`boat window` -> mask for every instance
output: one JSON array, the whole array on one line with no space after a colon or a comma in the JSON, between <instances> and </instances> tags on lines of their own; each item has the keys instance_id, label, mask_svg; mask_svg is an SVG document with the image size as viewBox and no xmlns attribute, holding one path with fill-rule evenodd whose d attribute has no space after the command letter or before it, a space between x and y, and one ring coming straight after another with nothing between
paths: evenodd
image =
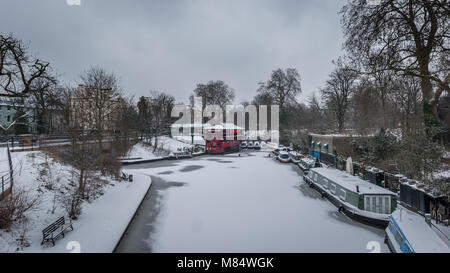
<instances>
[{"instance_id":1,"label":"boat window","mask_svg":"<svg viewBox=\"0 0 450 273\"><path fill-rule=\"evenodd\" d=\"M395 239L399 246L403 245L402 244L403 239L398 229L397 231L396 229L395 236L394 235Z\"/></svg>"},{"instance_id":2,"label":"boat window","mask_svg":"<svg viewBox=\"0 0 450 273\"><path fill-rule=\"evenodd\" d=\"M330 182L330 187L329 188L331 193L334 194L336 193L336 185L331 183Z\"/></svg>"},{"instance_id":3,"label":"boat window","mask_svg":"<svg viewBox=\"0 0 450 273\"><path fill-rule=\"evenodd\" d=\"M328 186L328 180L325 178L323 178L323 183L322 184L324 188L327 188Z\"/></svg>"},{"instance_id":4,"label":"boat window","mask_svg":"<svg viewBox=\"0 0 450 273\"><path fill-rule=\"evenodd\" d=\"M375 197L370 198L372 199L372 210L370 211L374 212L377 212L377 198Z\"/></svg>"},{"instance_id":5,"label":"boat window","mask_svg":"<svg viewBox=\"0 0 450 273\"><path fill-rule=\"evenodd\" d=\"M339 194L339 198L344 201L345 201L346 197L346 191L344 189L340 189Z\"/></svg>"},{"instance_id":6,"label":"boat window","mask_svg":"<svg viewBox=\"0 0 450 273\"><path fill-rule=\"evenodd\" d=\"M390 197L388 196L386 197L384 197L385 204L384 209L384 213L386 214L390 214L391 210L390 201Z\"/></svg>"},{"instance_id":7,"label":"boat window","mask_svg":"<svg viewBox=\"0 0 450 273\"><path fill-rule=\"evenodd\" d=\"M389 214L391 213L390 208L391 208L390 197L388 196L365 196L364 203L364 207L366 211L368 211L381 214Z\"/></svg>"},{"instance_id":8,"label":"boat window","mask_svg":"<svg viewBox=\"0 0 450 273\"><path fill-rule=\"evenodd\" d=\"M370 201L370 197L369 196L365 196L365 205L364 207L366 211L371 211Z\"/></svg>"}]
</instances>

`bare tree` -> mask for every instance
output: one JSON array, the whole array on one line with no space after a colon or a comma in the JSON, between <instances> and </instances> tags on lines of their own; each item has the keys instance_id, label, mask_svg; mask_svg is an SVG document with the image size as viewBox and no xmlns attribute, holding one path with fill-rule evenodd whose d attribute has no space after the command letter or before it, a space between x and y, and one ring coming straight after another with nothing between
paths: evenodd
<instances>
[{"instance_id":1,"label":"bare tree","mask_svg":"<svg viewBox=\"0 0 450 273\"><path fill-rule=\"evenodd\" d=\"M309 117L308 122L308 127L312 129L320 130L323 129L325 121L324 120L324 110L320 103L320 102L315 93L313 93L308 100L309 108L308 106L308 111L309 113L305 116Z\"/></svg>"},{"instance_id":2,"label":"bare tree","mask_svg":"<svg viewBox=\"0 0 450 273\"><path fill-rule=\"evenodd\" d=\"M37 79L33 84L34 88L41 91L31 93L27 101L34 106L35 114L34 118L34 122L37 126L37 131L40 133L53 133L55 129L55 125L54 122L57 117L62 114L64 89L63 87L58 85L54 82L46 79Z\"/></svg>"},{"instance_id":3,"label":"bare tree","mask_svg":"<svg viewBox=\"0 0 450 273\"><path fill-rule=\"evenodd\" d=\"M325 87L321 89L322 97L328 108L332 112L333 112L337 122L339 132L341 132L344 128L346 114L349 107L349 101L354 90L354 86L358 76L356 72L352 69L340 59L336 62L334 62L337 66L334 71L330 74Z\"/></svg>"},{"instance_id":4,"label":"bare tree","mask_svg":"<svg viewBox=\"0 0 450 273\"><path fill-rule=\"evenodd\" d=\"M137 104L138 112L138 130L140 131L140 135L141 141L143 140L144 136L147 138L150 132L152 118L150 110L150 103L147 97L141 96Z\"/></svg>"},{"instance_id":5,"label":"bare tree","mask_svg":"<svg viewBox=\"0 0 450 273\"><path fill-rule=\"evenodd\" d=\"M193 100L194 96L198 97L202 97L203 101L203 109L207 105L219 105L224 110L226 105L232 103L235 97L234 90L227 85L227 84L220 80L217 81L210 81L206 84L197 84L197 86L193 93L194 94L189 97L191 105L193 105Z\"/></svg>"},{"instance_id":6,"label":"bare tree","mask_svg":"<svg viewBox=\"0 0 450 273\"><path fill-rule=\"evenodd\" d=\"M390 70L405 75L417 77L421 80L421 89L425 114L437 117L437 103L443 91L450 92L450 56L449 51L450 25L449 0L382 0L379 5L368 6L365 1L351 0L341 10L345 37L345 47L353 58L355 60L363 65L363 70L371 70L365 72L371 72L383 70Z\"/></svg>"},{"instance_id":7,"label":"bare tree","mask_svg":"<svg viewBox=\"0 0 450 273\"><path fill-rule=\"evenodd\" d=\"M158 147L158 137L163 133L169 132L169 128L171 119L171 113L175 103L175 99L174 97L163 92L152 91L148 97L149 107L149 113L152 118L151 127L155 141L154 142L154 152Z\"/></svg>"},{"instance_id":8,"label":"bare tree","mask_svg":"<svg viewBox=\"0 0 450 273\"><path fill-rule=\"evenodd\" d=\"M37 58L31 56L28 52L28 47L23 44L23 42L15 38L11 35L0 35L0 87L7 93L1 94L1 96L12 97L25 97L31 93L40 93L42 86L34 84L38 79L44 79L50 83L56 83L55 77L51 74L52 70L48 62L43 61Z\"/></svg>"},{"instance_id":9,"label":"bare tree","mask_svg":"<svg viewBox=\"0 0 450 273\"><path fill-rule=\"evenodd\" d=\"M378 91L374 83L366 78L362 78L359 84L355 86L355 89L351 98L349 112L352 117L352 127L356 129L358 133L362 134L362 135L370 133L374 128L385 127L386 122L385 118L385 114ZM387 102L385 102L386 108L387 106Z\"/></svg>"},{"instance_id":10,"label":"bare tree","mask_svg":"<svg viewBox=\"0 0 450 273\"><path fill-rule=\"evenodd\" d=\"M301 93L300 76L298 72L295 68L288 68L284 71L281 69L274 70L271 75L271 78L267 82L259 84L260 86L257 92L263 96L272 98L273 102L279 105L281 111L290 103L296 103L296 96Z\"/></svg>"},{"instance_id":11,"label":"bare tree","mask_svg":"<svg viewBox=\"0 0 450 273\"><path fill-rule=\"evenodd\" d=\"M106 72L103 68L93 67L80 76L83 84L78 95L78 99L82 108L82 111L86 111L91 114L90 121L94 123L94 126L100 151L102 150L102 143L105 131L112 131L112 122L120 96L120 87L118 78L115 74Z\"/></svg>"},{"instance_id":12,"label":"bare tree","mask_svg":"<svg viewBox=\"0 0 450 273\"><path fill-rule=\"evenodd\" d=\"M391 100L394 102L400 114L400 119L403 131L403 134L408 134L413 127L416 127L417 121L420 120L421 116L423 112L420 106L421 105L422 97L420 85L420 79L410 76L408 77L397 78L393 86L392 92L391 96L392 96Z\"/></svg>"}]
</instances>

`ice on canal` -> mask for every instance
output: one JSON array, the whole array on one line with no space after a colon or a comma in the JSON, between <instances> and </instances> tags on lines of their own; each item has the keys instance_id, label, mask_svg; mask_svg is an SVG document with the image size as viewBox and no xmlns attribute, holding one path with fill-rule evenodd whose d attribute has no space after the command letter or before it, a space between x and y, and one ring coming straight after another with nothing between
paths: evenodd
<instances>
[{"instance_id":1,"label":"ice on canal","mask_svg":"<svg viewBox=\"0 0 450 273\"><path fill-rule=\"evenodd\" d=\"M131 234L150 238L142 238L153 252L369 252L367 245L380 245L382 252L388 252L387 247L384 243L384 231L361 224L338 212L334 206L303 182L298 167L292 164L282 164L268 157L266 152L255 152L240 157L236 154L211 157L207 156L183 161L170 161L157 167L149 165L139 165L131 167L133 171L159 177L165 181L180 182L182 186L168 188L159 192L162 196L156 223L146 223L155 226L149 234Z\"/></svg>"}]
</instances>

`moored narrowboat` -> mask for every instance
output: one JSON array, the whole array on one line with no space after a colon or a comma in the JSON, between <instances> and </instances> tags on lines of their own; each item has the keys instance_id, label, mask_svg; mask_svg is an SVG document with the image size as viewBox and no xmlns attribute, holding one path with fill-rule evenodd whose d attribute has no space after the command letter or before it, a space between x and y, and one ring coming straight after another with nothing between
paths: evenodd
<instances>
[{"instance_id":1,"label":"moored narrowboat","mask_svg":"<svg viewBox=\"0 0 450 273\"><path fill-rule=\"evenodd\" d=\"M439 236L440 232L431 222L431 218L427 215L424 217L399 205L399 207L391 214L389 224L385 231L386 238L385 241L388 245L391 252L398 253L450 253L450 243L445 236Z\"/></svg>"},{"instance_id":2,"label":"moored narrowboat","mask_svg":"<svg viewBox=\"0 0 450 273\"><path fill-rule=\"evenodd\" d=\"M243 141L240 146L241 146L241 149L247 149L248 146L246 141Z\"/></svg>"},{"instance_id":3,"label":"moored narrowboat","mask_svg":"<svg viewBox=\"0 0 450 273\"><path fill-rule=\"evenodd\" d=\"M303 156L299 153L295 151L290 151L289 154L290 158L292 163L297 164L299 163L302 157Z\"/></svg>"},{"instance_id":4,"label":"moored narrowboat","mask_svg":"<svg viewBox=\"0 0 450 273\"><path fill-rule=\"evenodd\" d=\"M310 168L319 167L321 166L319 161L318 160L318 159L308 156L300 159L300 160L298 163L299 168L306 174L308 174Z\"/></svg>"},{"instance_id":5,"label":"moored narrowboat","mask_svg":"<svg viewBox=\"0 0 450 273\"><path fill-rule=\"evenodd\" d=\"M389 223L389 216L395 209L397 205L396 195L392 192L363 180L358 177L336 169L319 167L319 168L310 169L308 175L303 176L304 181L319 191L323 197L327 197L333 204L339 208L339 211L344 213L350 217L361 222L379 227L386 228Z\"/></svg>"},{"instance_id":6,"label":"moored narrowboat","mask_svg":"<svg viewBox=\"0 0 450 273\"><path fill-rule=\"evenodd\" d=\"M278 155L277 160L283 163L289 163L291 159L290 158L289 153L284 151L280 151Z\"/></svg>"},{"instance_id":7,"label":"moored narrowboat","mask_svg":"<svg viewBox=\"0 0 450 273\"><path fill-rule=\"evenodd\" d=\"M254 141L254 142L253 146L255 150L261 150L261 143L258 141Z\"/></svg>"}]
</instances>

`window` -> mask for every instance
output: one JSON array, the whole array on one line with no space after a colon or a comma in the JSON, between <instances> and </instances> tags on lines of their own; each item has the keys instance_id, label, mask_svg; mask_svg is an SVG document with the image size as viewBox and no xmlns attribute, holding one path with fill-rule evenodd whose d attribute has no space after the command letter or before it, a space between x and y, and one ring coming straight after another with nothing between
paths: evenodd
<instances>
[{"instance_id":1,"label":"window","mask_svg":"<svg viewBox=\"0 0 450 273\"><path fill-rule=\"evenodd\" d=\"M390 209L391 206L390 201L390 197L388 196L365 196L365 210L368 211L381 214L388 214L391 212Z\"/></svg>"},{"instance_id":2,"label":"window","mask_svg":"<svg viewBox=\"0 0 450 273\"><path fill-rule=\"evenodd\" d=\"M371 207L370 198L371 197L367 196L365 198L365 206L364 206L366 211L371 211Z\"/></svg>"},{"instance_id":3,"label":"window","mask_svg":"<svg viewBox=\"0 0 450 273\"><path fill-rule=\"evenodd\" d=\"M346 200L346 191L344 189L340 189L339 194L339 198L344 201Z\"/></svg>"},{"instance_id":4,"label":"window","mask_svg":"<svg viewBox=\"0 0 450 273\"><path fill-rule=\"evenodd\" d=\"M327 188L328 186L328 180L324 178L323 179L323 183L322 184L324 188Z\"/></svg>"},{"instance_id":5,"label":"window","mask_svg":"<svg viewBox=\"0 0 450 273\"><path fill-rule=\"evenodd\" d=\"M384 208L384 212L385 214L389 214L391 213L390 198L389 196L385 197L384 198L385 203Z\"/></svg>"},{"instance_id":6,"label":"window","mask_svg":"<svg viewBox=\"0 0 450 273\"><path fill-rule=\"evenodd\" d=\"M331 193L334 194L336 193L336 185L331 183L330 184L329 188Z\"/></svg>"},{"instance_id":7,"label":"window","mask_svg":"<svg viewBox=\"0 0 450 273\"><path fill-rule=\"evenodd\" d=\"M7 118L7 121L10 122L10 116L8 114Z\"/></svg>"},{"instance_id":8,"label":"window","mask_svg":"<svg viewBox=\"0 0 450 273\"><path fill-rule=\"evenodd\" d=\"M399 246L403 245L402 244L403 238L398 229L397 231L396 229L395 236L394 235L395 239Z\"/></svg>"}]
</instances>

